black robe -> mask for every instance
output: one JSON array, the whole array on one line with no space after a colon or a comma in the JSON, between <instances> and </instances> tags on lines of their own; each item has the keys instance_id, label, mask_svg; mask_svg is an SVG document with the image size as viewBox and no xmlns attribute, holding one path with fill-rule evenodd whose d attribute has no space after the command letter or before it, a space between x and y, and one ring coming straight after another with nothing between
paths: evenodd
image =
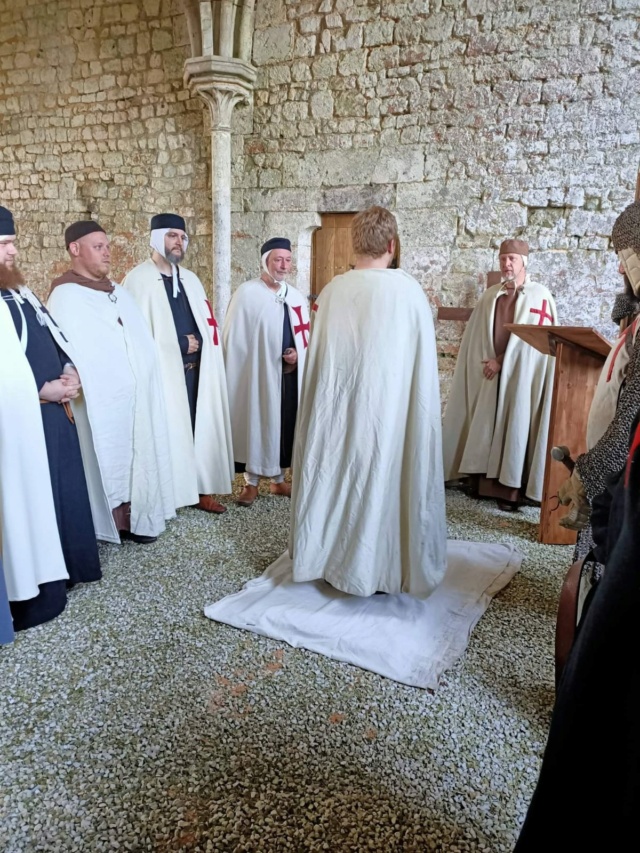
<instances>
[{"instance_id":1,"label":"black robe","mask_svg":"<svg viewBox=\"0 0 640 853\"><path fill-rule=\"evenodd\" d=\"M176 298L173 298L173 280L171 275L162 274L163 280L175 326L185 371L185 377L193 431L195 431L196 412L201 358L202 338L187 296L180 280L180 288ZM196 352L188 354L189 343L186 336L193 335L198 341L199 347Z\"/></svg>"},{"instance_id":2,"label":"black robe","mask_svg":"<svg viewBox=\"0 0 640 853\"><path fill-rule=\"evenodd\" d=\"M66 587L75 583L99 580L102 576L86 481L76 427L69 420L63 406L55 403L41 404L41 410L57 524L69 581L61 580L40 585L40 593L36 598L10 603L16 631L53 619L63 610L66 602ZM26 300L19 307L10 294L3 295L20 338L22 331L22 313L26 321L28 334L26 355L39 390L45 382L58 379L68 358L58 347L47 327L40 324L34 309Z\"/></svg>"},{"instance_id":3,"label":"black robe","mask_svg":"<svg viewBox=\"0 0 640 853\"><path fill-rule=\"evenodd\" d=\"M298 404L298 370L297 363L293 371L284 373L285 362L283 361L281 404L281 441L280 462L281 468L290 468L292 460L293 445ZM288 308L285 303L284 307L282 352L289 348L295 349L295 339L291 327Z\"/></svg>"},{"instance_id":4,"label":"black robe","mask_svg":"<svg viewBox=\"0 0 640 853\"><path fill-rule=\"evenodd\" d=\"M640 726L638 719L640 692L640 646L637 622L640 605L640 429L637 422L626 471L613 490L612 513L608 534L619 533L613 548L609 539L603 554L606 558L605 571L581 624L562 676L539 780L514 853L538 853L545 850L582 851L624 851L633 849L637 826L637 812L640 801Z\"/></svg>"},{"instance_id":5,"label":"black robe","mask_svg":"<svg viewBox=\"0 0 640 853\"><path fill-rule=\"evenodd\" d=\"M11 643L14 638L13 626L10 608L7 596L2 560L0 558L0 645Z\"/></svg>"}]
</instances>

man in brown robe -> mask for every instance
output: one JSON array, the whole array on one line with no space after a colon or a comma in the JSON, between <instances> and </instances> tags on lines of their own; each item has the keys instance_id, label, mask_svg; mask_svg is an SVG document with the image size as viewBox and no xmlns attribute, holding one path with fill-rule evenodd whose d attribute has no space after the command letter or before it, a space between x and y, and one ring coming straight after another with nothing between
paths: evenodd
<instances>
[{"instance_id":1,"label":"man in brown robe","mask_svg":"<svg viewBox=\"0 0 640 853\"><path fill-rule=\"evenodd\" d=\"M467 476L470 493L476 496L496 498L500 509L513 510L526 499L541 501L553 372L553 360L539 353L505 328L510 323L541 325L555 324L554 298L546 287L530 280L527 271L529 249L525 240L507 239L501 244L499 252L501 283L490 288L483 294L464 333L444 420L443 441L445 480L450 481Z\"/></svg>"}]
</instances>

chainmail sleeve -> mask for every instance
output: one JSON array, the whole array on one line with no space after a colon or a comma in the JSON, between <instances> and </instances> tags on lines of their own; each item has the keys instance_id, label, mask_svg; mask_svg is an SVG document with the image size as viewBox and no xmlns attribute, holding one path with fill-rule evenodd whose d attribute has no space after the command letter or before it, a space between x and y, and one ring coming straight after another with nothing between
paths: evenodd
<instances>
[{"instance_id":1,"label":"chainmail sleeve","mask_svg":"<svg viewBox=\"0 0 640 853\"><path fill-rule=\"evenodd\" d=\"M633 342L630 334L627 345L632 347L625 383L621 391L614 418L603 436L591 450L576 459L576 468L582 480L587 497L590 501L597 495L605 491L607 477L619 471L624 467L628 452L631 428L635 417L640 409L640 333Z\"/></svg>"}]
</instances>

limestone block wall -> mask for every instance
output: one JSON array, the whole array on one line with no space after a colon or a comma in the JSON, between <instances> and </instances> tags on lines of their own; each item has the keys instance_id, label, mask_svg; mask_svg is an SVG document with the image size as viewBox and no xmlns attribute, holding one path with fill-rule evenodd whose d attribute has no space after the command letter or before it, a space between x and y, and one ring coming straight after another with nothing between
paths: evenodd
<instances>
[{"instance_id":1,"label":"limestone block wall","mask_svg":"<svg viewBox=\"0 0 640 853\"><path fill-rule=\"evenodd\" d=\"M260 0L253 59L259 71L253 114L253 132L236 142L234 212L236 283L246 275L261 238L282 231L299 242L298 281L307 288L309 239L322 211L349 211L377 201L396 211L402 240L402 266L419 279L433 305L473 305L482 287L480 274L498 265L496 248L503 237L518 234L528 239L532 248L530 271L554 291L563 323L592 324L612 335L609 310L620 279L608 236L617 213L633 199L640 152L640 93L638 0L338 0ZM448 373L460 336L459 323L440 323L438 333L443 373Z\"/></svg>"},{"instance_id":2,"label":"limestone block wall","mask_svg":"<svg viewBox=\"0 0 640 853\"><path fill-rule=\"evenodd\" d=\"M611 335L608 314L619 279L608 239L614 217L632 199L640 152L639 0L258 0L253 60L259 72L253 107L235 110L233 144L232 286L257 272L260 241L278 232L290 235L296 245L296 282L309 292L311 238L323 212L353 211L376 201L395 210L400 224L403 266L419 279L433 305L473 305L482 286L481 275L497 263L496 248L503 236L521 234L532 243L531 272L555 291L563 322L592 324ZM148 218L159 210L178 210L186 216L192 236L188 264L211 285L211 220L208 110L184 90L181 71L189 50L182 0L21 0L0 0L0 201L13 209L18 222L22 265L35 289L43 295L50 279L67 265L62 239L65 223L92 213L113 237L115 279L147 255ZM450 371L461 334L458 323L441 324L437 330L444 378Z\"/></svg>"},{"instance_id":3,"label":"limestone block wall","mask_svg":"<svg viewBox=\"0 0 640 853\"><path fill-rule=\"evenodd\" d=\"M111 235L113 250L112 276L119 281L129 268L147 257L149 215L165 210L181 211L187 218L193 237L189 252L189 264L207 283L211 281L211 231L209 134L202 129L208 117L200 99L191 99L182 82L183 64L190 54L181 0L141 0L132 3L115 0L61 0L54 2L0 0L0 202L13 210L17 222L21 265L29 282L42 297L52 277L68 266L63 239L64 225L92 214Z\"/></svg>"}]
</instances>

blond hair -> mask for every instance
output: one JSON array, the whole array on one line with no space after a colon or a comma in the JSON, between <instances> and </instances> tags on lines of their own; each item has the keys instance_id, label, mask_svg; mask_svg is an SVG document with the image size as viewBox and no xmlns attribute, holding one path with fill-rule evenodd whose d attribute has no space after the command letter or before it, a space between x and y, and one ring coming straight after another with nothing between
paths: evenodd
<instances>
[{"instance_id":1,"label":"blond hair","mask_svg":"<svg viewBox=\"0 0 640 853\"><path fill-rule=\"evenodd\" d=\"M387 252L390 240L398 240L397 222L391 212L381 206L372 206L356 215L352 223L351 232L353 251L358 256L365 256L377 259Z\"/></svg>"}]
</instances>

